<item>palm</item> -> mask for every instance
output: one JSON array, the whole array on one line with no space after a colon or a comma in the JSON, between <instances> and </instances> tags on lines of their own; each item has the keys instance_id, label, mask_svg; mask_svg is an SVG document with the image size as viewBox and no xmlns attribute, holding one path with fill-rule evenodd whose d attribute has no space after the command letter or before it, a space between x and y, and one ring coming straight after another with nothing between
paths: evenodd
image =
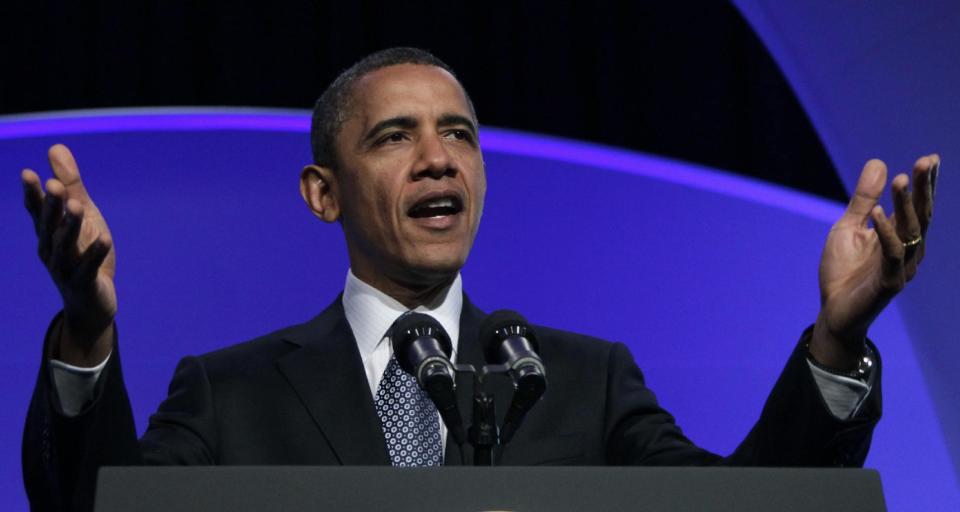
<instances>
[{"instance_id":1,"label":"palm","mask_svg":"<svg viewBox=\"0 0 960 512\"><path fill-rule=\"evenodd\" d=\"M82 282L83 276L76 274L64 276L66 282L57 282L66 302L75 302L88 305L96 310L90 312L100 316L112 318L117 311L117 299L114 284L116 261L115 251L111 243L107 256L97 270L92 283ZM78 252L82 254L98 239L110 239L110 232L105 220L97 207L84 191L71 190L71 186L67 185L67 198L77 198L83 209L83 220L76 244ZM68 299L67 294L77 295Z\"/></svg>"},{"instance_id":2,"label":"palm","mask_svg":"<svg viewBox=\"0 0 960 512\"><path fill-rule=\"evenodd\" d=\"M880 279L883 257L881 245L874 229L841 221L832 228L826 242L820 265L819 274L822 308L827 311L830 322L829 328L835 333L866 332L866 328L885 303L880 299L882 288Z\"/></svg>"}]
</instances>

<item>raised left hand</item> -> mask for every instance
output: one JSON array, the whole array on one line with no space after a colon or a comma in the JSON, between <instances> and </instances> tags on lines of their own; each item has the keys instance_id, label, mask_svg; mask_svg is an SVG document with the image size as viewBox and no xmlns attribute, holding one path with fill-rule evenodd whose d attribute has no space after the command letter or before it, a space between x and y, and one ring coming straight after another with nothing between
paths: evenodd
<instances>
[{"instance_id":1,"label":"raised left hand","mask_svg":"<svg viewBox=\"0 0 960 512\"><path fill-rule=\"evenodd\" d=\"M925 251L925 237L932 215L934 197L940 162L939 156L934 154L917 159L913 169L913 190L909 190L910 178L905 174L899 174L892 181L894 212L888 217L878 203L886 183L887 167L881 160L868 161L859 178L854 194L844 214L832 227L825 245L819 268L821 307L810 344L810 354L822 365L840 370L854 369L862 353L864 340L869 326L892 299L916 274Z\"/></svg>"}]
</instances>

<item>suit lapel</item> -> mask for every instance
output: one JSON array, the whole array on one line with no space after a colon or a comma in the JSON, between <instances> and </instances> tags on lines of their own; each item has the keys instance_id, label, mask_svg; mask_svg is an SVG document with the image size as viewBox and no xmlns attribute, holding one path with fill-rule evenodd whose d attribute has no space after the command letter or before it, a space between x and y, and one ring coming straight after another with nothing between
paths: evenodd
<instances>
[{"instance_id":1,"label":"suit lapel","mask_svg":"<svg viewBox=\"0 0 960 512\"><path fill-rule=\"evenodd\" d=\"M390 460L386 448L383 434L352 332L344 315L341 298L339 298L316 318L292 330L286 337L287 341L302 347L277 361L277 366L287 379L328 441L340 463L346 465L390 465Z\"/></svg>"}]
</instances>

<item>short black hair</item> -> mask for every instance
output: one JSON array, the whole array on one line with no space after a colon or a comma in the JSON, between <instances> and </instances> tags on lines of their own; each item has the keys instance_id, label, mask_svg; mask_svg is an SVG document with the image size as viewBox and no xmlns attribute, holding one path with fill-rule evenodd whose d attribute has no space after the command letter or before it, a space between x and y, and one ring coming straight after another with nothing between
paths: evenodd
<instances>
[{"instance_id":1,"label":"short black hair","mask_svg":"<svg viewBox=\"0 0 960 512\"><path fill-rule=\"evenodd\" d=\"M344 71L326 88L317 101L313 109L310 138L314 164L335 169L338 165L335 143L342 125L346 119L352 97L352 89L355 82L366 74L385 67L403 64L412 64L436 66L450 73L456 80L456 75L450 66L426 50L409 47L395 47L378 51L363 58ZM461 83L472 117L476 123L476 116L472 102Z\"/></svg>"}]
</instances>

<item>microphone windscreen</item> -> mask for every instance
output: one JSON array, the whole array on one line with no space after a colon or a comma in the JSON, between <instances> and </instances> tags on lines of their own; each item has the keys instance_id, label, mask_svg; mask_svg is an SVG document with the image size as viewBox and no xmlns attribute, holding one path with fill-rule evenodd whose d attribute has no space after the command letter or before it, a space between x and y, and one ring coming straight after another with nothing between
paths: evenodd
<instances>
[{"instance_id":1,"label":"microphone windscreen","mask_svg":"<svg viewBox=\"0 0 960 512\"><path fill-rule=\"evenodd\" d=\"M503 363L500 353L500 345L506 337L512 335L518 335L528 340L533 350L539 352L539 346L534 331L526 320L520 313L510 310L499 310L490 314L482 321L479 331L480 340L483 346L485 356L488 362L495 364Z\"/></svg>"},{"instance_id":2,"label":"microphone windscreen","mask_svg":"<svg viewBox=\"0 0 960 512\"><path fill-rule=\"evenodd\" d=\"M407 312L400 316L395 322L391 330L391 341L395 355L401 367L409 373L415 374L414 362L408 356L411 343L422 337L429 337L437 340L441 349L448 358L452 356L452 344L449 337L440 323L432 317L423 313Z\"/></svg>"}]
</instances>

